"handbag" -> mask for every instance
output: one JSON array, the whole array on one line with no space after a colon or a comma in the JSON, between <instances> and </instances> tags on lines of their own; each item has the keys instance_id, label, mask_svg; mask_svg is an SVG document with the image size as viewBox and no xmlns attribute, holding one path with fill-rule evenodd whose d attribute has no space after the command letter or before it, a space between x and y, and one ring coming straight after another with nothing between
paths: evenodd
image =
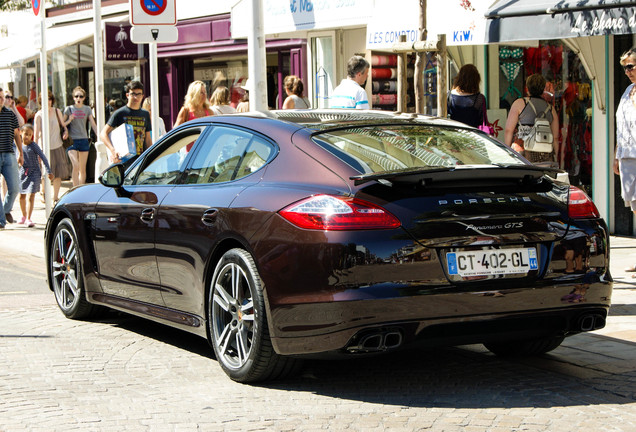
<instances>
[{"instance_id":1,"label":"handbag","mask_svg":"<svg viewBox=\"0 0 636 432\"><path fill-rule=\"evenodd\" d=\"M484 105L483 115L483 119L482 124L477 128L480 130L486 133L491 136L494 136L495 134L494 128L489 124L487 117L486 107Z\"/></svg>"},{"instance_id":2,"label":"handbag","mask_svg":"<svg viewBox=\"0 0 636 432\"><path fill-rule=\"evenodd\" d=\"M64 149L67 149L73 145L73 141L69 134L67 134L67 138L65 140L64 137L64 127L60 119L59 115L59 111L60 110L56 109L56 115L60 128L60 137L62 140L62 144Z\"/></svg>"}]
</instances>

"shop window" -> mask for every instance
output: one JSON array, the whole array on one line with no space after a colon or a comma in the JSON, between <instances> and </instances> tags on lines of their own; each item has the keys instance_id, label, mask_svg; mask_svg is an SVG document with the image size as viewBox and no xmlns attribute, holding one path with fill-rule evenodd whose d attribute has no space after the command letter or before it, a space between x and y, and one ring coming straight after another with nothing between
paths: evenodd
<instances>
[{"instance_id":1,"label":"shop window","mask_svg":"<svg viewBox=\"0 0 636 432\"><path fill-rule=\"evenodd\" d=\"M206 59L198 59L194 61L194 80L199 80L205 83L207 88L208 96L211 96L215 89L219 86L226 86L230 91L231 106L236 107L242 101L245 96L245 91L242 87L246 82L248 74L247 62L243 60L213 61Z\"/></svg>"},{"instance_id":2,"label":"shop window","mask_svg":"<svg viewBox=\"0 0 636 432\"><path fill-rule=\"evenodd\" d=\"M371 85L372 95L371 100L373 109L389 110L393 111L397 110L397 91L398 79L397 68L398 56L394 54L387 54L379 52L373 52L371 58ZM435 53L425 53L425 68L423 77L425 114L436 115L437 111L437 61ZM407 112L415 112L414 77L415 54L408 54L407 59Z\"/></svg>"},{"instance_id":3,"label":"shop window","mask_svg":"<svg viewBox=\"0 0 636 432\"><path fill-rule=\"evenodd\" d=\"M571 183L583 188L590 194L592 186L592 84L578 56L559 41L541 41L538 47L524 47L500 46L499 51L499 81L500 107L509 110L511 105L516 99L527 95L525 80L529 76L538 72L548 80L542 97L556 108L559 118L560 132L559 136L560 152L557 156L560 167L568 172Z\"/></svg>"}]
</instances>

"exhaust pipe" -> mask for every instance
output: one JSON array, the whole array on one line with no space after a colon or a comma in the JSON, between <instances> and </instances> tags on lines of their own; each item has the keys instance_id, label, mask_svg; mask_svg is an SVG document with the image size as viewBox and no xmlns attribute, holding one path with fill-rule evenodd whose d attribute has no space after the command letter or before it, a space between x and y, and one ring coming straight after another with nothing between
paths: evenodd
<instances>
[{"instance_id":1,"label":"exhaust pipe","mask_svg":"<svg viewBox=\"0 0 636 432\"><path fill-rule=\"evenodd\" d=\"M396 349L402 345L403 341L402 331L398 330L381 330L365 334L353 345L348 346L346 349L349 353L362 353L383 352L389 350Z\"/></svg>"},{"instance_id":2,"label":"exhaust pipe","mask_svg":"<svg viewBox=\"0 0 636 432\"><path fill-rule=\"evenodd\" d=\"M600 329L605 327L606 321L605 317L599 314L586 314L578 318L577 325L577 329L581 331L586 332Z\"/></svg>"}]
</instances>

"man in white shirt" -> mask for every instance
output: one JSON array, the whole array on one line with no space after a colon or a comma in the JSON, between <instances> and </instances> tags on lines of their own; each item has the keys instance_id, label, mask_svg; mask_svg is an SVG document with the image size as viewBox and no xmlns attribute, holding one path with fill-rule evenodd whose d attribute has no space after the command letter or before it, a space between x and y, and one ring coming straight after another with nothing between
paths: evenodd
<instances>
[{"instance_id":1,"label":"man in white shirt","mask_svg":"<svg viewBox=\"0 0 636 432\"><path fill-rule=\"evenodd\" d=\"M366 109L370 108L366 92L363 87L368 77L370 65L366 59L360 56L355 55L349 59L347 66L347 71L348 75L334 90L330 98L330 108L345 108Z\"/></svg>"}]
</instances>

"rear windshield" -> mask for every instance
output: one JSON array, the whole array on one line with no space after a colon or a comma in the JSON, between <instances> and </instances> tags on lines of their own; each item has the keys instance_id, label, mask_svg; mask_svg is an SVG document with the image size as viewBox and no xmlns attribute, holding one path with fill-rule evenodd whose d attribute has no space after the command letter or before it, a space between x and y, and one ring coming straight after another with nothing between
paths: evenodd
<instances>
[{"instance_id":1,"label":"rear windshield","mask_svg":"<svg viewBox=\"0 0 636 432\"><path fill-rule=\"evenodd\" d=\"M422 167L448 167L462 165L525 164L508 147L479 133L464 129L423 125L377 125L318 133L313 138L315 142L334 154L362 173L372 173Z\"/></svg>"}]
</instances>

